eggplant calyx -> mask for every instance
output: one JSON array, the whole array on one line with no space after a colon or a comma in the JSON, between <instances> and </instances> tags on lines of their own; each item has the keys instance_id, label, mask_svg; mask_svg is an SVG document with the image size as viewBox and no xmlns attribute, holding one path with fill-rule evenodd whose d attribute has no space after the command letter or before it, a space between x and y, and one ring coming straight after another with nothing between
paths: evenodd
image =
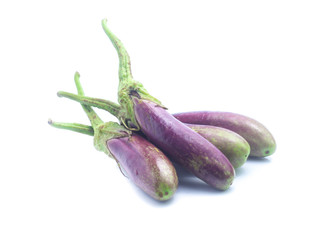
<instances>
[{"instance_id":1,"label":"eggplant calyx","mask_svg":"<svg viewBox=\"0 0 317 240\"><path fill-rule=\"evenodd\" d=\"M94 141L94 145L96 149L100 151L105 152L108 156L113 157L110 152L107 146L107 144L108 140L126 137L131 137L132 135L131 131L122 126L115 122L107 122L103 124L102 124L95 128Z\"/></svg>"}]
</instances>

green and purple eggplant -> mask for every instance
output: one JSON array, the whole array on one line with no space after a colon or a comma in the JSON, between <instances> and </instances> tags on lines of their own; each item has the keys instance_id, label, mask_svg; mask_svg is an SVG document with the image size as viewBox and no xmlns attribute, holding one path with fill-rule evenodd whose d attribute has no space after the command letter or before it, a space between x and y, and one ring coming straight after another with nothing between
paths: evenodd
<instances>
[{"instance_id":1,"label":"green and purple eggplant","mask_svg":"<svg viewBox=\"0 0 317 240\"><path fill-rule=\"evenodd\" d=\"M241 167L246 161L250 153L250 147L247 141L242 137L238 134L230 130L223 128L212 126L207 125L189 124L185 124L190 128L195 131L206 139L218 148L228 159L235 169Z\"/></svg>"},{"instance_id":2,"label":"green and purple eggplant","mask_svg":"<svg viewBox=\"0 0 317 240\"><path fill-rule=\"evenodd\" d=\"M273 136L270 132L264 125L257 121L249 117L235 113L227 112L200 111L199 111L197 112L188 112L173 114L173 116L182 122L191 124L210 125L225 128L237 133L245 139L249 143L250 147L250 156L257 157L265 157L271 155L275 152L276 148L276 144L275 140Z\"/></svg>"},{"instance_id":3,"label":"green and purple eggplant","mask_svg":"<svg viewBox=\"0 0 317 240\"><path fill-rule=\"evenodd\" d=\"M135 81L132 76L130 64L130 58L123 45L119 39L111 32L107 26L106 20L101 21L104 30L116 49L119 57L119 80L118 100L120 108L120 112L115 112L113 108L106 101L101 108L113 113L128 130L137 131L141 130L146 137L156 146L178 163L208 184L218 189L223 190L228 189L234 180L235 172L233 167L227 158L220 150L207 140L171 115L161 103L160 101L149 94L140 82ZM59 92L59 96L66 96L65 92ZM90 104L88 100L85 104Z\"/></svg>"},{"instance_id":4,"label":"green and purple eggplant","mask_svg":"<svg viewBox=\"0 0 317 240\"><path fill-rule=\"evenodd\" d=\"M94 136L94 145L97 150L105 152L110 157L115 159L120 167L134 184L135 184L146 193L155 199L162 201L170 199L176 191L178 184L178 178L174 167L164 153L151 143L137 134L114 122L110 122L104 123L90 106L82 104L82 106L90 120L92 127L85 125L73 123L60 123L49 121L49 124L55 127L74 131ZM79 74L75 73L75 81L79 95L83 95L83 91L79 79Z\"/></svg>"}]
</instances>

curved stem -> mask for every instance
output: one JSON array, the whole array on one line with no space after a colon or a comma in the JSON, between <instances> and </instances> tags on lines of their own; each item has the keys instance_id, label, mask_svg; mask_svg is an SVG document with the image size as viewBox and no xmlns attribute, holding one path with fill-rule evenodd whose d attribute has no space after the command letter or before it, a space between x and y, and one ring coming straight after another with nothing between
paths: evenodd
<instances>
[{"instance_id":1,"label":"curved stem","mask_svg":"<svg viewBox=\"0 0 317 240\"><path fill-rule=\"evenodd\" d=\"M119 76L120 82L123 81L129 80L130 78L131 80L133 79L131 69L130 58L127 52L122 43L109 29L107 25L107 19L103 19L102 22L102 26L105 32L109 38L116 49L119 57Z\"/></svg>"},{"instance_id":2,"label":"curved stem","mask_svg":"<svg viewBox=\"0 0 317 240\"><path fill-rule=\"evenodd\" d=\"M130 96L135 96L139 98L151 101L162 107L164 107L159 100L150 95L146 90L141 83L134 80L132 76L131 69L130 58L127 52L122 43L109 29L107 25L107 21L105 18L102 22L102 26L105 32L111 41L114 47L116 48L119 59L119 77L118 98L118 102L123 110L119 118L121 122L131 130L136 131L140 130L140 127L136 119L134 111L134 104Z\"/></svg>"},{"instance_id":3,"label":"curved stem","mask_svg":"<svg viewBox=\"0 0 317 240\"><path fill-rule=\"evenodd\" d=\"M103 124L103 122L93 109L89 106L84 104L81 104L89 119L91 123L93 128L95 129L97 127L101 124ZM77 89L79 95L83 96L84 94L82 87L79 80L80 76L78 72L76 72L74 78Z\"/></svg>"},{"instance_id":4,"label":"curved stem","mask_svg":"<svg viewBox=\"0 0 317 240\"><path fill-rule=\"evenodd\" d=\"M92 136L94 136L94 131L92 127L87 125L75 123L70 123L54 122L50 119L49 118L48 122L50 125L56 128L68 130L84 134Z\"/></svg>"},{"instance_id":5,"label":"curved stem","mask_svg":"<svg viewBox=\"0 0 317 240\"><path fill-rule=\"evenodd\" d=\"M107 100L96 98L94 98L78 95L62 91L60 91L56 94L60 97L64 97L81 103L86 105L96 107L107 111L111 114L118 118L119 117L121 112L121 108L119 104Z\"/></svg>"}]
</instances>

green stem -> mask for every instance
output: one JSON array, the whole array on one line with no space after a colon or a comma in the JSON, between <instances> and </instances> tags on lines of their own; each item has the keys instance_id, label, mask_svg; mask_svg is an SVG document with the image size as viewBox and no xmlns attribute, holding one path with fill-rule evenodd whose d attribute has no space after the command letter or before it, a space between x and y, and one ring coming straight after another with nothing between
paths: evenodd
<instances>
[{"instance_id":1,"label":"green stem","mask_svg":"<svg viewBox=\"0 0 317 240\"><path fill-rule=\"evenodd\" d=\"M107 100L96 98L94 98L78 95L62 91L60 91L56 94L60 97L64 97L81 103L86 105L96 107L107 111L111 114L118 118L121 114L121 108L119 104Z\"/></svg>"},{"instance_id":2,"label":"green stem","mask_svg":"<svg viewBox=\"0 0 317 240\"><path fill-rule=\"evenodd\" d=\"M90 121L93 128L95 129L101 124L103 124L103 122L93 109L89 106L84 104L81 104L82 107L86 113ZM84 93L81 85L79 80L80 76L78 72L76 72L74 78L78 93L80 96L84 96Z\"/></svg>"},{"instance_id":3,"label":"green stem","mask_svg":"<svg viewBox=\"0 0 317 240\"><path fill-rule=\"evenodd\" d=\"M132 75L130 62L130 58L127 52L122 43L109 29L107 25L107 19L103 19L102 22L102 26L105 32L109 38L116 49L119 57L119 76L120 82L123 81L129 80L130 79L132 80L133 79Z\"/></svg>"},{"instance_id":4,"label":"green stem","mask_svg":"<svg viewBox=\"0 0 317 240\"><path fill-rule=\"evenodd\" d=\"M50 118L48 122L51 126L52 126L56 128L68 130L84 134L91 136L94 136L94 131L92 127L91 126L75 123L71 123L53 122Z\"/></svg>"},{"instance_id":5,"label":"green stem","mask_svg":"<svg viewBox=\"0 0 317 240\"><path fill-rule=\"evenodd\" d=\"M150 95L140 82L134 80L132 76L131 69L130 58L127 52L122 43L109 29L107 25L107 21L105 18L102 22L102 26L105 32L111 41L114 47L116 48L119 59L119 76L118 99L118 103L120 104L122 113L119 118L122 123L129 129L135 131L140 130L140 127L136 119L134 111L134 104L131 97L137 97L137 98L151 101L162 107L164 107L159 100Z\"/></svg>"}]
</instances>

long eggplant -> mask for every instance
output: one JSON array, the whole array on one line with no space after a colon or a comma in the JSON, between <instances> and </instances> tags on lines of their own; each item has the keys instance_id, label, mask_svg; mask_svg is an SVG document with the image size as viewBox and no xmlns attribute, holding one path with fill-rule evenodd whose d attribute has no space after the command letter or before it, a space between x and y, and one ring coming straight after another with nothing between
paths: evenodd
<instances>
[{"instance_id":1,"label":"long eggplant","mask_svg":"<svg viewBox=\"0 0 317 240\"><path fill-rule=\"evenodd\" d=\"M90 135L94 135L94 145L97 150L104 152L116 160L121 170L121 167L132 182L153 198L162 201L170 199L176 191L178 184L178 180L175 169L169 159L160 150L147 140L135 133L133 133L117 123L111 122L103 123L99 117L90 106L82 104L83 108L88 116L91 123L92 127L80 124L58 123L51 121L48 123L55 127L74 131ZM78 91L80 95L83 95L83 91L79 81L79 74L75 73L75 80Z\"/></svg>"},{"instance_id":2,"label":"long eggplant","mask_svg":"<svg viewBox=\"0 0 317 240\"><path fill-rule=\"evenodd\" d=\"M235 113L227 112L197 111L199 112L188 112L173 114L173 116L182 122L191 124L195 124L210 125L225 128L235 132L243 137L249 144L251 149L250 156L259 157L265 157L271 155L275 152L276 148L276 144L275 140L273 136L270 132L264 125L257 121L249 117Z\"/></svg>"},{"instance_id":3,"label":"long eggplant","mask_svg":"<svg viewBox=\"0 0 317 240\"><path fill-rule=\"evenodd\" d=\"M150 101L133 97L135 114L138 124L140 124L142 131L148 139L170 156L174 160L179 162L184 167L193 173L198 177L216 188L224 190L228 188L231 184L234 176L234 170L229 161L222 152L200 135L173 117L163 108Z\"/></svg>"},{"instance_id":4,"label":"long eggplant","mask_svg":"<svg viewBox=\"0 0 317 240\"><path fill-rule=\"evenodd\" d=\"M130 58L121 41L111 32L107 26L107 21L103 19L102 24L104 30L116 49L119 57L119 80L118 101L124 110L125 116L121 119L123 124L129 129L142 131L148 139L173 159L181 164L195 175L215 188L223 190L229 188L233 181L235 173L234 169L227 158L212 144L168 113L160 101L149 94L140 82L135 81L132 76L130 62Z\"/></svg>"},{"instance_id":5,"label":"long eggplant","mask_svg":"<svg viewBox=\"0 0 317 240\"><path fill-rule=\"evenodd\" d=\"M177 175L175 169L172 164L162 151L161 151L147 140L133 132L131 136L119 138L113 138L107 141L107 147L112 157L117 160L127 174L130 179L145 192L154 198L161 201L170 199L176 191L178 183ZM124 128L121 125L120 128Z\"/></svg>"},{"instance_id":6,"label":"long eggplant","mask_svg":"<svg viewBox=\"0 0 317 240\"><path fill-rule=\"evenodd\" d=\"M137 131L141 130L151 142L174 160L178 162L195 175L210 185L218 189L223 190L228 189L232 183L235 175L234 168L224 154L211 143L167 112L165 108L160 101L149 94L140 82L135 81L132 76L130 64L130 58L121 42L108 28L105 19L101 22L104 30L116 49L119 57L119 79L118 100L120 108L118 109L111 107L106 103L101 107L118 117L121 123L128 129L133 131ZM69 93L59 92L59 96L69 97ZM92 104L88 101L86 101L87 106Z\"/></svg>"}]
</instances>

